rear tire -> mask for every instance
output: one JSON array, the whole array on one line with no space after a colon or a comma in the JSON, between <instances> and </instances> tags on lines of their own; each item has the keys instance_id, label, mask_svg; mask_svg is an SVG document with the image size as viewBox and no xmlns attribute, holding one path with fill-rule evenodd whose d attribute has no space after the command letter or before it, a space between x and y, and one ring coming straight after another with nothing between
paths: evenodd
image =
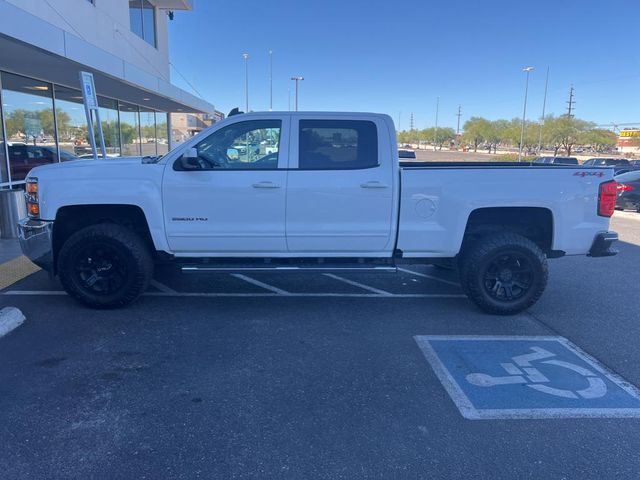
<instances>
[{"instance_id":1,"label":"rear tire","mask_svg":"<svg viewBox=\"0 0 640 480\"><path fill-rule=\"evenodd\" d=\"M464 254L461 261L460 276L461 285L466 294L479 308L488 313L502 315L516 314L536 303L544 291L548 278L548 268L545 254L534 242L518 234L505 232L490 235L479 240L470 246Z\"/></svg>"},{"instance_id":2,"label":"rear tire","mask_svg":"<svg viewBox=\"0 0 640 480\"><path fill-rule=\"evenodd\" d=\"M135 301L147 288L153 274L153 262L151 254L144 242L136 233L120 225L104 223L87 227L73 234L65 241L58 255L58 271L62 285L66 292L80 302L90 307L106 309L122 307Z\"/></svg>"}]
</instances>

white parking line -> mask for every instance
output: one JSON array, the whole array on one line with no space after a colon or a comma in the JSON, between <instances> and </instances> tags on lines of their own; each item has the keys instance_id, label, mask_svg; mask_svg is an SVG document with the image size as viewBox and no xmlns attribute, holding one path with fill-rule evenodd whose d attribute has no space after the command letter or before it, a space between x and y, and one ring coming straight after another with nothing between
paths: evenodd
<instances>
[{"instance_id":1,"label":"white parking line","mask_svg":"<svg viewBox=\"0 0 640 480\"><path fill-rule=\"evenodd\" d=\"M407 273L417 276L429 279L453 286L460 287L459 283L443 279L433 276L403 268L398 267L398 270Z\"/></svg>"},{"instance_id":2,"label":"white parking line","mask_svg":"<svg viewBox=\"0 0 640 480\"><path fill-rule=\"evenodd\" d=\"M334 293L295 293L287 292L286 294L272 293L209 293L187 292L166 293L164 292L146 292L142 296L161 297L193 297L214 298L237 297L265 297L276 298L274 297L301 298L330 297L341 298L453 298L467 298L464 294L388 294L368 293L356 294ZM62 296L67 294L63 291L42 291L20 290L12 290L8 291L0 292L0 296Z\"/></svg>"},{"instance_id":3,"label":"white parking line","mask_svg":"<svg viewBox=\"0 0 640 480\"><path fill-rule=\"evenodd\" d=\"M13 330L19 326L24 322L25 318L21 311L14 307L7 307L0 309L0 337L2 337Z\"/></svg>"},{"instance_id":4,"label":"white parking line","mask_svg":"<svg viewBox=\"0 0 640 480\"><path fill-rule=\"evenodd\" d=\"M150 286L151 285L160 291L166 293L178 293L173 289L154 279L153 278L150 282Z\"/></svg>"},{"instance_id":5,"label":"white parking line","mask_svg":"<svg viewBox=\"0 0 640 480\"><path fill-rule=\"evenodd\" d=\"M290 292L284 290L265 283L248 276L241 274L230 274L234 277L245 281L252 284L271 291L277 294L282 295L290 295Z\"/></svg>"},{"instance_id":6,"label":"white parking line","mask_svg":"<svg viewBox=\"0 0 640 480\"><path fill-rule=\"evenodd\" d=\"M345 283L377 294L387 296L392 295L391 293L383 290L379 289L354 281L329 273L324 273L323 275L328 277Z\"/></svg>"}]
</instances>

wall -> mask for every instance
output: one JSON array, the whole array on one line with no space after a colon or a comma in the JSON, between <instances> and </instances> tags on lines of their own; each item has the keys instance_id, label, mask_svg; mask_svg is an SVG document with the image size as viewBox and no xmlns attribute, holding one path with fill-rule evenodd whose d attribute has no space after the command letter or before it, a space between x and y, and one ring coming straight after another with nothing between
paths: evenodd
<instances>
[{"instance_id":1,"label":"wall","mask_svg":"<svg viewBox=\"0 0 640 480\"><path fill-rule=\"evenodd\" d=\"M0 0L9 3L66 31L101 49L126 61L154 76L170 81L170 72L168 52L167 17L165 11L157 10L156 19L157 50L146 42L130 31L128 0L95 0L95 6L86 0ZM40 34L35 30L32 35L36 37Z\"/></svg>"}]
</instances>

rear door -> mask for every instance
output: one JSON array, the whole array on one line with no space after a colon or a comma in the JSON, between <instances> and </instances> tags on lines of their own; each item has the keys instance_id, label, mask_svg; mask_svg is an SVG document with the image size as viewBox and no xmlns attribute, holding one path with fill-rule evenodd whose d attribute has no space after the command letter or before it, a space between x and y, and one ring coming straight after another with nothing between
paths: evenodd
<instances>
[{"instance_id":1,"label":"rear door","mask_svg":"<svg viewBox=\"0 0 640 480\"><path fill-rule=\"evenodd\" d=\"M393 167L391 153L386 151L387 143L381 141L380 131L385 131L386 125L376 117L346 117L332 118L309 114L293 116L291 130L290 167L287 183L286 216L287 243L289 252L304 256L388 256L393 249L392 230L394 195Z\"/></svg>"}]
</instances>

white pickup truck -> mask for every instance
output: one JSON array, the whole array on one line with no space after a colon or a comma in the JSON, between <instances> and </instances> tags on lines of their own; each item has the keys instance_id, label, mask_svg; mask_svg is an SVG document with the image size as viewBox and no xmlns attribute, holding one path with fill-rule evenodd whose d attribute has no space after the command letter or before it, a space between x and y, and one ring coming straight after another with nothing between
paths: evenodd
<instances>
[{"instance_id":1,"label":"white pickup truck","mask_svg":"<svg viewBox=\"0 0 640 480\"><path fill-rule=\"evenodd\" d=\"M463 290L484 311L499 314L514 314L537 302L547 283L547 259L568 255L611 256L617 252L610 247L618 235L608 230L617 195L611 169L520 164L432 163L399 164L395 127L389 115L362 113L267 112L234 115L209 128L162 157L83 160L38 167L30 172L25 188L29 217L18 224L23 252L36 263L58 277L66 291L82 303L101 309L128 305L146 290L157 259L180 262L184 269L210 271L273 270L281 271L320 270L393 270L401 263L448 265L457 268Z\"/></svg>"}]
</instances>

